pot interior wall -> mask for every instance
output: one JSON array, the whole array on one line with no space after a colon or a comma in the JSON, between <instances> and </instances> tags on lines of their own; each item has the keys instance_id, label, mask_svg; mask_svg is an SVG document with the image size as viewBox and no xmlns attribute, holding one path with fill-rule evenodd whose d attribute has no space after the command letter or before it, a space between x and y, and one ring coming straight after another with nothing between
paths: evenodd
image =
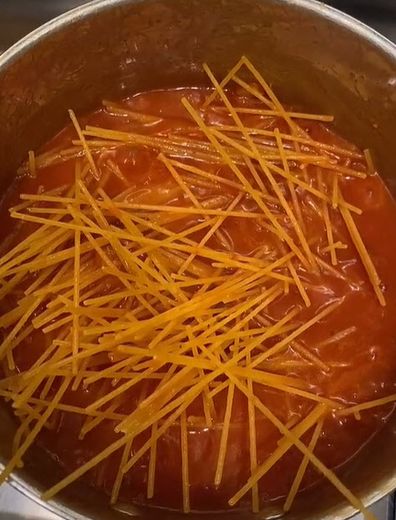
<instances>
[{"instance_id":1,"label":"pot interior wall","mask_svg":"<svg viewBox=\"0 0 396 520\"><path fill-rule=\"evenodd\" d=\"M146 89L200 84L205 81L201 66L205 60L220 78L244 54L250 58L279 94L282 100L304 109L335 115L338 132L363 147L372 149L379 169L391 188L396 180L396 158L393 141L396 116L396 54L385 42L382 49L354 32L348 21L341 25L335 14L331 19L326 8L301 6L296 2L269 0L159 0L137 1L118 0L104 2L66 17L68 24L57 22L49 33L33 38L0 61L0 180L3 191L10 182L17 166L25 158L27 151L40 145L67 122L67 107L81 113L99 104L103 98L123 96ZM388 491L395 478L396 445L393 420L360 456L345 476L346 483L359 493L373 498L379 496L383 486ZM290 519L334 518L336 514L347 515L338 494L325 485L322 490L299 497ZM90 517L102 519L124 517L110 509L102 498L80 486L74 486L63 496L69 505ZM47 485L55 480L57 471L41 453L35 452L21 475L33 486ZM13 424L6 415L0 421L0 453L4 460L8 457ZM141 518L156 518L158 513L135 512ZM161 518L175 518L181 515L162 513ZM251 515L239 513L235 516L241 520ZM204 515L199 518L218 518L218 515Z\"/></svg>"}]
</instances>

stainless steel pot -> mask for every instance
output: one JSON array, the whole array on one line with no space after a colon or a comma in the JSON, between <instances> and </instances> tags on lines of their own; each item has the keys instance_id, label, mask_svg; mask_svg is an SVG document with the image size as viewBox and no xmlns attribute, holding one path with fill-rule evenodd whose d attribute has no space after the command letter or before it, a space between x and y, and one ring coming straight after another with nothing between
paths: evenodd
<instances>
[{"instance_id":1,"label":"stainless steel pot","mask_svg":"<svg viewBox=\"0 0 396 520\"><path fill-rule=\"evenodd\" d=\"M49 23L22 40L0 58L0 189L4 191L28 149L37 147L66 122L66 108L82 111L92 108L102 99L151 88L202 83L204 79L200 63L207 61L219 76L225 73L243 53L250 57L284 100L311 110L335 114L339 132L359 145L373 149L378 166L391 189L396 188L396 156L395 152L396 110L396 49L390 42L358 22L314 0L102 0L75 10ZM369 504L396 488L396 416L341 474L345 483ZM82 484L77 484L46 506L66 518L113 520L125 518L129 514L142 519L174 520L183 516L173 512L126 509L126 513L109 508L107 499ZM288 517L294 520L330 520L347 518L354 512L329 484L297 497L294 510ZM23 469L14 475L12 482L19 490L38 501L40 491L59 478L59 468L38 449L33 449ZM4 462L9 456L15 423L4 405L0 410L0 457ZM220 517L247 520L253 517L250 513L238 511ZM270 518L274 511L262 511L256 518ZM218 514L199 515L204 520L219 518Z\"/></svg>"}]
</instances>

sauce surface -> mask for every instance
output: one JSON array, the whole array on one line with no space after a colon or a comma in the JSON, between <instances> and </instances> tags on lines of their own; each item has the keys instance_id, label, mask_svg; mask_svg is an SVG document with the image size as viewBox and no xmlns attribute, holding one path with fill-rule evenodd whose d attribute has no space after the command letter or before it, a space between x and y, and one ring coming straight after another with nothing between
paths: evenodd
<instances>
[{"instance_id":1,"label":"sauce surface","mask_svg":"<svg viewBox=\"0 0 396 520\"><path fill-rule=\"evenodd\" d=\"M363 178L339 174L337 182L345 200L364 212L353 217L381 279L386 307L379 304L362 263L339 212L329 208L335 241L344 244L337 251L337 264L332 266L320 201L300 187L296 188L306 235L314 254L324 262L315 273L298 261L294 264L310 302L310 307L304 305L297 287L293 285L248 324L250 328L277 322L294 309L299 310L296 320L300 324L308 321L327 305L339 302L335 309L283 350L260 365L271 372L304 380L311 392L347 407L393 394L396 381L396 222L396 206L380 177L373 174ZM250 476L248 401L236 387L233 401L227 451L220 485L214 484L218 453L227 401L226 388L214 397L216 415L212 425L205 424L202 399L197 399L187 409L188 457L191 510L228 509L228 499L237 492ZM155 205L194 206L152 148L117 142L95 150L94 158L102 179L91 179L90 191L100 184L109 196L137 204ZM184 96L196 107L201 107L208 93L206 89L182 89L142 93L97 110L80 119L80 124L150 136L171 137L176 140L203 138L180 102ZM147 500L147 484L150 452L146 452L123 478L118 500L182 509L181 438L179 425L175 424L158 440L154 496ZM52 415L51 428L41 431L37 441L70 473L118 438L113 428L118 422L106 419L84 435L80 433L87 419L82 415L58 410ZM348 462L383 427L393 410L393 403L352 415L341 416L334 412L326 417L314 452L329 468L338 468ZM4 204L2 212L2 237L8 249L34 230L35 224L21 225L9 217L8 208L19 203L19 193L41 193L73 184L77 157L39 168L34 179L23 171ZM273 262L284 245L259 219L227 217L221 227L221 233L212 235L206 245L237 258L238 254L253 257L258 251L265 260ZM292 447L258 483L261 506L287 495L302 459L301 452ZM254 393L284 423L292 427L311 411L315 403L302 397L254 383ZM184 180L198 200L208 208L228 208L238 195L237 189L186 173ZM344 157L343 166L366 172L365 160L358 158L358 149L334 133L329 126L320 121L296 120L311 138L324 144L337 146L356 154L356 158ZM44 345L57 336L57 332L44 333L38 329L18 345L13 354L18 372L27 371L42 354ZM65 404L85 407L113 390L121 382L109 379L67 390L62 400ZM87 482L111 495L123 450L118 450L84 476ZM256 413L257 464L263 463L277 447L282 435L268 419ZM124 393L115 407L117 413L129 415L156 387L156 381L143 381ZM280 117L242 114L245 127L288 133L287 123ZM70 124L42 148L41 153L71 148L76 137L75 128ZM207 125L230 126L230 116L214 103L200 112ZM310 186L318 187L318 171L330 194L333 172L310 164L305 171ZM179 232L204 222L202 215L192 214L166 224L172 232ZM233 181L233 174L227 166L202 159L198 164L201 169ZM233 209L248 212L260 212L252 197L242 196ZM235 106L256 107L254 100L236 90L229 93ZM300 489L308 488L322 479L309 464ZM214 276L217 271L210 261L201 260L197 277ZM146 430L132 441L131 454L136 453L150 435ZM292 235L291 223L277 210L278 203L267 203ZM15 295L11 294L0 303L4 314L13 308ZM120 289L111 282L98 289L97 297ZM181 260L171 256L168 260L170 272L177 273ZM205 228L189 236L198 243L207 233ZM190 299L200 286L185 288ZM273 346L279 338L266 340L263 349ZM153 119L140 121L135 114L149 114ZM310 430L301 439L308 445L312 434ZM248 167L240 165L246 177L252 179ZM117 308L128 310L127 297ZM180 152L179 161L193 163ZM291 204L291 194L282 186L286 198ZM239 506L251 501L249 492ZM37 398L43 390L43 384L34 394ZM104 357L102 369L109 365L109 360ZM53 395L57 386L55 382L48 395Z\"/></svg>"}]
</instances>

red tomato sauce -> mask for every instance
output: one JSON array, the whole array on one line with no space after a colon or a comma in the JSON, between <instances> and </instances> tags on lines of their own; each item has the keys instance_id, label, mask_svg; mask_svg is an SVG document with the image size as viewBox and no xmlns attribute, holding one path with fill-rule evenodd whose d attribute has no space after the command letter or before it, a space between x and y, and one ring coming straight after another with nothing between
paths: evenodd
<instances>
[{"instance_id":1,"label":"red tomato sauce","mask_svg":"<svg viewBox=\"0 0 396 520\"><path fill-rule=\"evenodd\" d=\"M373 400L394 393L396 377L396 205L378 174L362 179L345 176L339 182L345 199L363 210L363 214L354 218L383 284L386 306L380 306L343 221L336 213L332 214L335 237L348 247L337 251L338 261L335 273L323 270L318 273L307 272L303 266L298 266L298 272L305 285L312 305L302 310L298 317L301 322L308 320L325 304L341 298L342 302L336 310L301 336L300 343L330 368L328 372L321 371L314 363L297 364L277 371L282 374L299 377L309 382L311 391L347 405ZM198 510L226 509L229 498L238 491L250 476L247 399L236 389L222 483L217 487L213 484L227 393L223 391L215 397L216 421L211 429L193 418L203 416L201 400L188 408L188 440L191 508ZM191 205L163 164L157 160L157 151L126 144L94 155L98 169L105 169L110 158L118 167L128 183L113 175L106 185L106 191L112 197L130 187L129 200L146 204ZM179 426L173 426L158 441L154 498L148 501L146 494L149 457L148 453L126 474L121 487L120 500L180 509L182 485ZM392 404L362 412L360 419L353 416L338 417L334 414L326 419L315 453L329 468L340 468L355 456L385 424L394 410ZM37 441L69 472L80 466L117 438L113 421L106 420L80 440L78 435L86 417L72 413L56 412L53 429L43 430ZM142 93L119 102L119 106L158 117L158 122L139 126L139 133L195 137L200 135L180 102L183 95L199 106L207 92L196 88ZM8 207L18 203L20 193L39 193L73 182L75 159L38 170L37 177L22 176L15 184L2 209L2 238L12 243L27 235L34 226L16 227L16 222L8 217ZM228 218L223 224L224 244L214 235L208 245L213 249L251 255L261 246L268 246L269 255L275 244L274 236L253 219ZM261 506L287 495L302 458L298 450L293 447L259 482ZM286 424L296 418L302 418L313 408L313 402L258 385L254 392ZM329 254L320 252L327 244L326 231L317 210L318 202L301 188L296 189L305 220L307 237L315 237L315 252L330 265ZM133 132L139 124L134 119L100 108L80 119L80 124ZM121 457L121 450L101 463L83 478L92 485L110 495ZM257 447L258 463L262 463L273 451L282 435L266 418L257 413ZM47 340L38 332L25 340L14 353L19 371L27 370L42 352ZM335 134L330 127L319 122L302 120L298 123L315 139L356 151L354 146ZM85 406L113 388L110 381L65 393L64 403ZM296 288L291 287L289 292L269 307L266 318L276 321L302 302ZM237 193L226 185L194 185L194 191L204 200L232 200ZM133 411L139 401L151 392L150 385L143 383L128 393L118 411L126 413ZM42 148L41 152L69 147L77 134L70 124ZM253 115L243 119L246 126L288 131L284 121L276 117L261 118ZM229 124L229 116L211 107L202 112L207 123ZM301 484L304 490L322 479L310 464ZM202 163L200 167L235 180L226 166ZM300 354L291 346L279 355L283 362L301 360ZM203 219L192 215L169 228L185 227L187 218L191 227ZM243 199L237 209L258 211L253 200ZM132 452L136 452L147 439L147 432L133 440ZM349 329L349 334L329 342L329 338ZM1 302L3 312L10 308L10 299ZM355 167L365 170L364 161L356 160ZM250 504L250 493L241 502ZM301 438L308 444L311 433ZM205 234L205 230L193 237L199 239ZM267 347L275 342L269 339Z\"/></svg>"}]
</instances>

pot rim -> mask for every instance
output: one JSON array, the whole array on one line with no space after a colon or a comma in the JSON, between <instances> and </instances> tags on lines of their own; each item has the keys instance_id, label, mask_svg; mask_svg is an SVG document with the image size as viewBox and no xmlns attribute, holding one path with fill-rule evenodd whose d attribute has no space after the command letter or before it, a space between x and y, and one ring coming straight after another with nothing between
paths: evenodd
<instances>
[{"instance_id":1,"label":"pot rim","mask_svg":"<svg viewBox=\"0 0 396 520\"><path fill-rule=\"evenodd\" d=\"M72 9L50 20L29 33L0 55L0 74L10 66L27 51L43 40L50 34L55 34L71 23L82 20L97 13L109 10L115 7L130 4L137 4L146 2L148 0L92 0L86 4ZM396 69L396 45L383 35L371 27L334 7L325 4L319 0L276 0L286 5L300 8L328 20L345 29L361 37L379 49L384 54L394 60ZM74 511L56 500L45 502L41 499L39 492L18 475L11 474L8 481L13 488L48 511L66 520L90 520L89 518ZM393 491L396 486L396 474L379 491L375 490L368 495L366 505L371 505ZM346 519L357 513L353 506L347 505L340 510L342 518ZM4 464L0 460L0 470L4 468Z\"/></svg>"},{"instance_id":2,"label":"pot rim","mask_svg":"<svg viewBox=\"0 0 396 520\"><path fill-rule=\"evenodd\" d=\"M0 73L5 68L13 63L25 51L41 41L50 33L55 33L71 22L81 20L93 14L125 4L142 3L147 0L93 0L85 4L75 8L52 19L37 28L22 38L1 54L0 59ZM320 0L279 0L286 5L295 6L314 13L321 17L326 18L351 31L361 36L365 39L381 49L386 54L396 60L396 45L383 35L376 30L372 28L348 14L343 12L336 8L325 4Z\"/></svg>"}]
</instances>

